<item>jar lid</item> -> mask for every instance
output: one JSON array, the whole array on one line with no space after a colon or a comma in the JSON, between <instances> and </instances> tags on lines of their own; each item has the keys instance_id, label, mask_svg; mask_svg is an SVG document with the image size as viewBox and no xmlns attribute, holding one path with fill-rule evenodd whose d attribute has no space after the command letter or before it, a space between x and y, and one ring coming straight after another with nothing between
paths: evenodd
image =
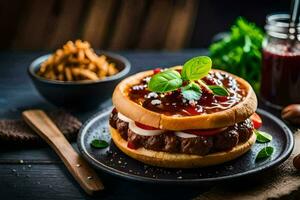
<instances>
[{"instance_id":1,"label":"jar lid","mask_svg":"<svg viewBox=\"0 0 300 200\"><path fill-rule=\"evenodd\" d=\"M296 33L298 41L299 39L300 41L300 23L299 23L295 25L291 26L289 21L290 19L290 15L285 13L281 13L283 14L276 14L268 15L266 19L266 23L265 28L266 31L270 36L282 39L287 39L290 37L294 37L295 33Z\"/></svg>"}]
</instances>

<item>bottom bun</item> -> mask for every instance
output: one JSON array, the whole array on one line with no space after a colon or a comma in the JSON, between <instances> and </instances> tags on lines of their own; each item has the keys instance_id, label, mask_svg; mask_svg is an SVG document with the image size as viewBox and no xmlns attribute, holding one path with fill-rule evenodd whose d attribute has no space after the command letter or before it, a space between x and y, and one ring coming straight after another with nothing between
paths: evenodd
<instances>
[{"instance_id":1,"label":"bottom bun","mask_svg":"<svg viewBox=\"0 0 300 200\"><path fill-rule=\"evenodd\" d=\"M110 132L113 140L117 147L122 151L129 156L146 164L154 166L169 168L193 168L202 167L220 164L234 159L242 155L247 152L256 141L256 136L254 133L245 143L239 144L232 149L228 151L214 153L203 156L186 154L178 153L170 153L145 149L146 148L131 149L127 147L127 141L122 138L117 130L111 127L110 128Z\"/></svg>"}]
</instances>

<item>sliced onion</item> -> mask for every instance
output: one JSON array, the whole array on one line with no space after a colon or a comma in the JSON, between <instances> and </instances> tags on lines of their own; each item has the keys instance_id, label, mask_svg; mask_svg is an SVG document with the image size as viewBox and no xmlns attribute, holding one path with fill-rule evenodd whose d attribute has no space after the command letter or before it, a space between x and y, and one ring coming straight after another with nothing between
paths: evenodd
<instances>
[{"instance_id":1,"label":"sliced onion","mask_svg":"<svg viewBox=\"0 0 300 200\"><path fill-rule=\"evenodd\" d=\"M122 120L122 121L129 122L127 123L134 121L130 119L124 115L119 112L118 113L118 118Z\"/></svg>"},{"instance_id":2,"label":"sliced onion","mask_svg":"<svg viewBox=\"0 0 300 200\"><path fill-rule=\"evenodd\" d=\"M175 132L174 134L179 137L184 138L194 138L198 136L196 135L183 132Z\"/></svg>"},{"instance_id":3,"label":"sliced onion","mask_svg":"<svg viewBox=\"0 0 300 200\"><path fill-rule=\"evenodd\" d=\"M153 136L162 134L164 132L161 130L146 130L141 128L137 126L136 126L135 122L131 121L130 123L129 121L129 129L130 129L135 133L139 135L146 136Z\"/></svg>"}]
</instances>

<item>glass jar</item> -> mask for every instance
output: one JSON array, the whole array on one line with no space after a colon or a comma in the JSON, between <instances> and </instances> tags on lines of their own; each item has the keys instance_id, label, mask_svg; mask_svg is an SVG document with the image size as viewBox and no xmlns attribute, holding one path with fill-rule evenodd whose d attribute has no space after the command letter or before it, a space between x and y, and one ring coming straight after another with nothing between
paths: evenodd
<instances>
[{"instance_id":1,"label":"glass jar","mask_svg":"<svg viewBox=\"0 0 300 200\"><path fill-rule=\"evenodd\" d=\"M263 43L262 62L262 73L260 94L263 101L271 106L279 109L289 104L296 103L300 103L300 29L300 25L297 24L296 28L289 28L289 14L275 14L267 17L267 23L265 27L266 35ZM297 34L291 34L296 32L297 30ZM297 37L293 40L295 36Z\"/></svg>"}]
</instances>

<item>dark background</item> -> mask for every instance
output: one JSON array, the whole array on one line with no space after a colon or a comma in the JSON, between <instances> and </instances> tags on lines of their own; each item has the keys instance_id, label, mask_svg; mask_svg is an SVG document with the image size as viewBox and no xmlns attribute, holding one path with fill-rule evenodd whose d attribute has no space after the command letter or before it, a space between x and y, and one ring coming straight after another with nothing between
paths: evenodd
<instances>
[{"instance_id":1,"label":"dark background","mask_svg":"<svg viewBox=\"0 0 300 200\"><path fill-rule=\"evenodd\" d=\"M114 50L141 49L157 49L178 50L184 48L192 48L207 47L210 43L212 38L216 33L228 30L230 26L238 16L243 16L247 19L256 23L263 28L265 21L266 15L276 12L289 12L290 0L203 0L199 1L195 0L42 0L0 0L0 25L1 29L0 34L1 38L0 49L16 49L27 50L54 49L64 44L67 40L79 38L89 41L94 48Z\"/></svg>"}]
</instances>

